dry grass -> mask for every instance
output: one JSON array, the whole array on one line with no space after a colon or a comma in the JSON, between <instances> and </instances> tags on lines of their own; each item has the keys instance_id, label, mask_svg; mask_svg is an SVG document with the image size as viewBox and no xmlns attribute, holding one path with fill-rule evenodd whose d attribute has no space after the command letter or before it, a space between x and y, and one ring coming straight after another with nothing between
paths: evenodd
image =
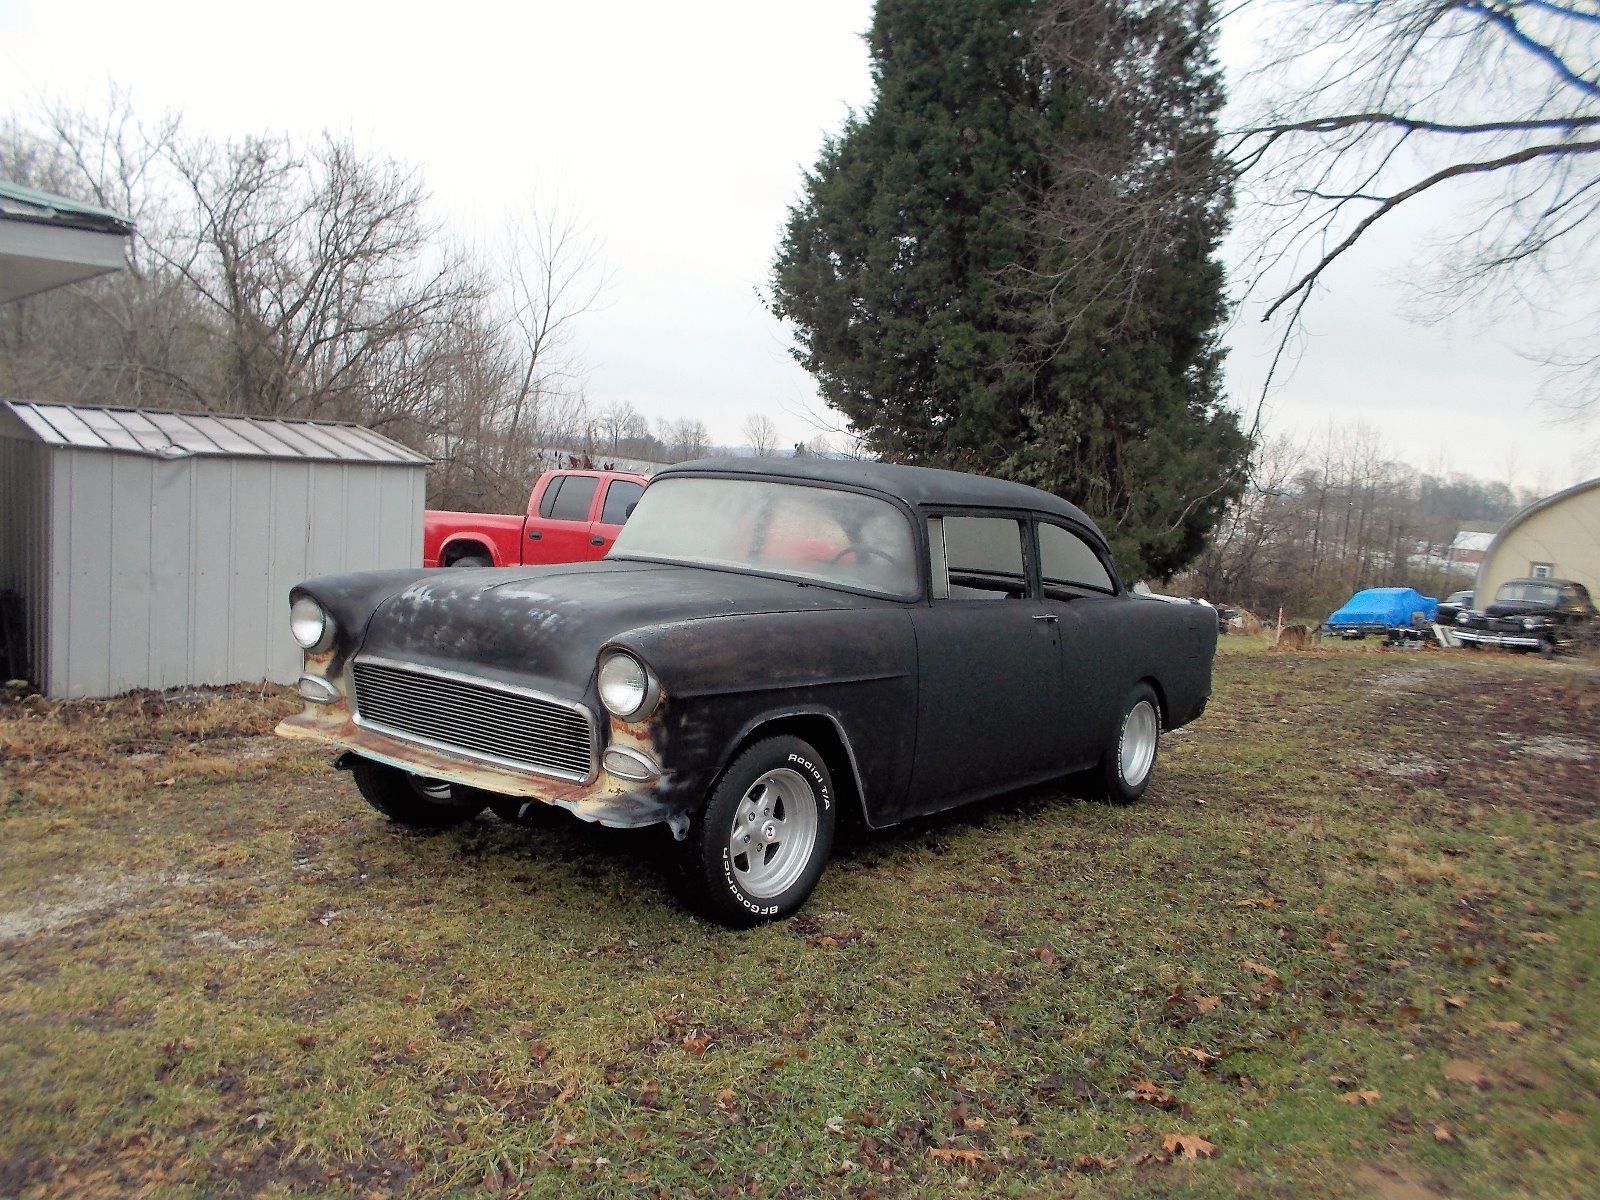
<instances>
[{"instance_id":1,"label":"dry grass","mask_svg":"<svg viewBox=\"0 0 1600 1200\"><path fill-rule=\"evenodd\" d=\"M1378 1194L1403 1182L1451 1196L1589 1195L1600 1144L1600 1036L1593 965L1600 950L1595 679L1579 664L1341 647L1282 654L1228 638L1209 715L1168 742L1157 783L1144 804L1117 810L1050 788L887 834L849 837L811 906L793 922L737 936L690 920L663 894L659 839L558 824L528 831L483 819L435 838L392 830L317 755L266 736L288 697L235 691L192 705L149 699L0 708L0 1113L0 1196L828 1195L1325 1196ZM1178 1133L1206 1139L1216 1159L1179 1160L1165 1139Z\"/></svg>"}]
</instances>

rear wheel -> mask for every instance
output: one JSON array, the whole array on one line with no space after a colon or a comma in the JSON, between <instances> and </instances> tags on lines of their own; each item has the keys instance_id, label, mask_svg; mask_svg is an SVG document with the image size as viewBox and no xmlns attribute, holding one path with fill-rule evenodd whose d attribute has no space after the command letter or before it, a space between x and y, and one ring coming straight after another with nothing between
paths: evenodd
<instances>
[{"instance_id":1,"label":"rear wheel","mask_svg":"<svg viewBox=\"0 0 1600 1200\"><path fill-rule=\"evenodd\" d=\"M454 567L487 568L493 565L490 559L481 555L468 555L453 560L450 565Z\"/></svg>"},{"instance_id":2,"label":"rear wheel","mask_svg":"<svg viewBox=\"0 0 1600 1200\"><path fill-rule=\"evenodd\" d=\"M367 759L358 758L351 766L352 776L361 795L374 808L396 823L417 828L444 829L474 818L485 807L482 795L475 790L408 772Z\"/></svg>"},{"instance_id":3,"label":"rear wheel","mask_svg":"<svg viewBox=\"0 0 1600 1200\"><path fill-rule=\"evenodd\" d=\"M836 805L829 772L819 752L795 737L781 736L762 740L744 751L727 769L691 828L683 850L685 900L711 920L737 929L788 917L801 907L816 885L830 856L836 820Z\"/></svg>"},{"instance_id":4,"label":"rear wheel","mask_svg":"<svg viewBox=\"0 0 1600 1200\"><path fill-rule=\"evenodd\" d=\"M1148 787L1158 755L1161 725L1159 702L1151 686L1141 683L1135 687L1124 702L1115 736L1102 755L1100 771L1108 798L1117 803L1130 803L1140 798Z\"/></svg>"}]
</instances>

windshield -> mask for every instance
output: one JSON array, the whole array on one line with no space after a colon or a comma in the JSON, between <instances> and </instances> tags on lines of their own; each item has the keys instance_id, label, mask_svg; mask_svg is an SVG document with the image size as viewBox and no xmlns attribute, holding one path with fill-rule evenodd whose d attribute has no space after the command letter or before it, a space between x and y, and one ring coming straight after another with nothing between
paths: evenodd
<instances>
[{"instance_id":1,"label":"windshield","mask_svg":"<svg viewBox=\"0 0 1600 1200\"><path fill-rule=\"evenodd\" d=\"M1555 605L1559 597L1558 587L1547 584L1528 582L1513 582L1502 585L1497 591L1496 600L1503 602L1522 602L1543 605Z\"/></svg>"},{"instance_id":2,"label":"windshield","mask_svg":"<svg viewBox=\"0 0 1600 1200\"><path fill-rule=\"evenodd\" d=\"M639 557L746 569L774 575L793 576L905 599L918 598L919 583L913 537L907 517L892 504L869 496L822 487L753 480L666 477L648 487L614 545L609 557Z\"/></svg>"}]
</instances>

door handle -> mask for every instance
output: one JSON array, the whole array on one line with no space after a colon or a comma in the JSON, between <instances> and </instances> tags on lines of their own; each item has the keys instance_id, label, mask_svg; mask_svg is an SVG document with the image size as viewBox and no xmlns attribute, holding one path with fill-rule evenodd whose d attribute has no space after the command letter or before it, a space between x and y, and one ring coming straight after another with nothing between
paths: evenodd
<instances>
[{"instance_id":1,"label":"door handle","mask_svg":"<svg viewBox=\"0 0 1600 1200\"><path fill-rule=\"evenodd\" d=\"M537 530L530 530L527 535L530 540L540 540L542 536L542 532Z\"/></svg>"},{"instance_id":2,"label":"door handle","mask_svg":"<svg viewBox=\"0 0 1600 1200\"><path fill-rule=\"evenodd\" d=\"M1032 619L1036 621L1041 621L1050 624L1056 624L1058 621L1058 616L1055 614L1034 614Z\"/></svg>"},{"instance_id":3,"label":"door handle","mask_svg":"<svg viewBox=\"0 0 1600 1200\"><path fill-rule=\"evenodd\" d=\"M603 537L596 536L590 538L590 544L596 546L604 546L607 540Z\"/></svg>"}]
</instances>

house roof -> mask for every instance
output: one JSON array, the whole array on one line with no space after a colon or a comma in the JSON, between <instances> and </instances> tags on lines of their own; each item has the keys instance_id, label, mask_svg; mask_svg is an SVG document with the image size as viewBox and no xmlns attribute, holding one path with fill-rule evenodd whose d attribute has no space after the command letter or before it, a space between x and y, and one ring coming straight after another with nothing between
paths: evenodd
<instances>
[{"instance_id":1,"label":"house roof","mask_svg":"<svg viewBox=\"0 0 1600 1200\"><path fill-rule=\"evenodd\" d=\"M44 192L0 179L0 217L105 233L126 237L135 230L132 222L103 208Z\"/></svg>"},{"instance_id":2,"label":"house roof","mask_svg":"<svg viewBox=\"0 0 1600 1200\"><path fill-rule=\"evenodd\" d=\"M1451 550L1457 552L1486 552L1494 539L1495 535L1487 532L1461 531L1456 536L1451 545Z\"/></svg>"},{"instance_id":3,"label":"house roof","mask_svg":"<svg viewBox=\"0 0 1600 1200\"><path fill-rule=\"evenodd\" d=\"M0 302L8 302L117 271L124 268L127 243L134 229L132 222L101 208L0 180Z\"/></svg>"},{"instance_id":4,"label":"house roof","mask_svg":"<svg viewBox=\"0 0 1600 1200\"><path fill-rule=\"evenodd\" d=\"M200 456L418 465L426 465L432 460L397 442L355 424L116 407L71 405L0 400L0 435L31 440L59 447L151 455L169 458Z\"/></svg>"},{"instance_id":5,"label":"house roof","mask_svg":"<svg viewBox=\"0 0 1600 1200\"><path fill-rule=\"evenodd\" d=\"M832 483L871 489L902 500L911 505L1021 509L1061 516L1082 525L1104 539L1098 527L1078 507L1050 493L1012 481L952 471L871 461L837 460L812 457L793 459L756 459L749 457L695 460L658 471L656 479L684 473L706 473L750 475Z\"/></svg>"}]
</instances>

